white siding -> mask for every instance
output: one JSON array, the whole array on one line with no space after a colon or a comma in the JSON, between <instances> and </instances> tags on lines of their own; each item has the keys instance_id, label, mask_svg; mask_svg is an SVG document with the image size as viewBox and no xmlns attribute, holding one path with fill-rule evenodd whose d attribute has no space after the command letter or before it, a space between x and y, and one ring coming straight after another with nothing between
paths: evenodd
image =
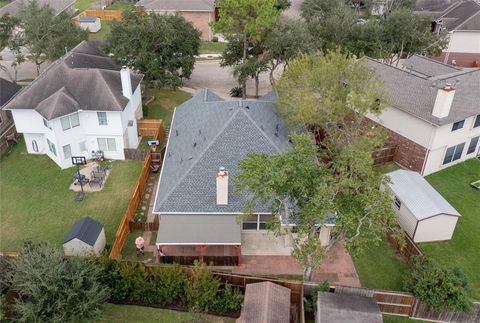
<instances>
[{"instance_id":1,"label":"white siding","mask_svg":"<svg viewBox=\"0 0 480 323\"><path fill-rule=\"evenodd\" d=\"M394 204L393 206L393 202L392 201L392 206L394 210L397 217L397 221L401 227L405 230L410 237L413 237L417 223L418 220L416 218L411 212L402 200L401 202L401 206L399 211Z\"/></svg>"},{"instance_id":2,"label":"white siding","mask_svg":"<svg viewBox=\"0 0 480 323\"><path fill-rule=\"evenodd\" d=\"M104 228L103 228L98 237L93 247L93 249L96 255L99 256L102 254L106 244L106 240Z\"/></svg>"},{"instance_id":3,"label":"white siding","mask_svg":"<svg viewBox=\"0 0 480 323\"><path fill-rule=\"evenodd\" d=\"M76 238L75 238L63 244L64 252L65 256L90 256L94 254L95 254L94 249L93 247Z\"/></svg>"},{"instance_id":4,"label":"white siding","mask_svg":"<svg viewBox=\"0 0 480 323\"><path fill-rule=\"evenodd\" d=\"M416 242L445 241L452 238L458 218L459 217L442 214L429 218L425 219L419 222L415 235L416 236L412 239Z\"/></svg>"},{"instance_id":5,"label":"white siding","mask_svg":"<svg viewBox=\"0 0 480 323\"><path fill-rule=\"evenodd\" d=\"M469 53L480 53L480 31L454 31L449 34L450 40L446 52Z\"/></svg>"}]
</instances>

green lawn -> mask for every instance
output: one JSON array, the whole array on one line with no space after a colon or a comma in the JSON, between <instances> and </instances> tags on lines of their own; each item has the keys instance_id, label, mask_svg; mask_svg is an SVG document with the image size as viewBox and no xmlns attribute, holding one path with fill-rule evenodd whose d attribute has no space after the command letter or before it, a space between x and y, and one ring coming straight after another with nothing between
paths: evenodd
<instances>
[{"instance_id":1,"label":"green lawn","mask_svg":"<svg viewBox=\"0 0 480 323\"><path fill-rule=\"evenodd\" d=\"M165 130L169 129L173 114L174 108L191 98L191 94L178 90L176 91L160 89L151 89L147 92L149 96L154 96L155 100L147 105L148 113L143 115L145 119L162 119L164 124Z\"/></svg>"},{"instance_id":2,"label":"green lawn","mask_svg":"<svg viewBox=\"0 0 480 323\"><path fill-rule=\"evenodd\" d=\"M426 254L440 263L448 267L457 266L463 270L469 279L469 285L472 291L472 296L478 301L480 301L480 253L479 249L480 243L480 190L473 188L470 183L480 179L480 161L476 159L472 159L463 163L453 166L441 171L425 177L455 208L462 215L458 222L452 240L448 242L421 244L420 247Z\"/></svg>"},{"instance_id":3,"label":"green lawn","mask_svg":"<svg viewBox=\"0 0 480 323\"><path fill-rule=\"evenodd\" d=\"M414 320L407 317L394 316L390 315L383 315L383 322L386 323L420 323L424 322L426 323L426 321L418 320Z\"/></svg>"},{"instance_id":4,"label":"green lawn","mask_svg":"<svg viewBox=\"0 0 480 323\"><path fill-rule=\"evenodd\" d=\"M135 5L131 3L125 2L117 2L111 5L106 8L108 10L130 10L136 7L135 6Z\"/></svg>"},{"instance_id":5,"label":"green lawn","mask_svg":"<svg viewBox=\"0 0 480 323\"><path fill-rule=\"evenodd\" d=\"M403 291L403 282L404 276L407 272L408 268L401 258L395 253L395 249L393 247L388 241L384 240L377 246L373 246L355 258L353 258L354 264L363 287L398 291Z\"/></svg>"},{"instance_id":6,"label":"green lawn","mask_svg":"<svg viewBox=\"0 0 480 323\"><path fill-rule=\"evenodd\" d=\"M192 322L231 323L235 322L235 319L229 318L217 317L208 315L204 315L196 313L195 314L164 309L153 308L127 305L106 304L102 319L98 320L98 322L130 322L135 323L139 322L143 323L152 322L176 322L180 323L185 322Z\"/></svg>"},{"instance_id":7,"label":"green lawn","mask_svg":"<svg viewBox=\"0 0 480 323\"><path fill-rule=\"evenodd\" d=\"M202 41L200 45L199 52L199 54L221 54L226 47L227 43L217 42L212 42Z\"/></svg>"},{"instance_id":8,"label":"green lawn","mask_svg":"<svg viewBox=\"0 0 480 323\"><path fill-rule=\"evenodd\" d=\"M89 8L92 4L96 2L96 0L76 0L75 7L78 10L77 13L80 13L84 11ZM4 0L0 0L2 1Z\"/></svg>"},{"instance_id":9,"label":"green lawn","mask_svg":"<svg viewBox=\"0 0 480 323\"><path fill-rule=\"evenodd\" d=\"M12 1L6 0L0 0L0 8L10 3Z\"/></svg>"},{"instance_id":10,"label":"green lawn","mask_svg":"<svg viewBox=\"0 0 480 323\"><path fill-rule=\"evenodd\" d=\"M97 220L105 226L107 242L111 244L121 218L124 213L130 198L131 192L139 174L143 163L131 161L115 161L108 164L111 170L109 177L103 190L95 193L87 193L85 201L79 202L75 201L75 192L68 190L72 180L73 167L62 171L47 155L36 155L26 154L23 138L10 152L3 155L0 160L0 251L18 251L21 247L24 240L41 241L47 241L56 246L61 246L63 240L74 222L88 215Z\"/></svg>"},{"instance_id":11,"label":"green lawn","mask_svg":"<svg viewBox=\"0 0 480 323\"><path fill-rule=\"evenodd\" d=\"M111 21L103 20L101 20L101 28L98 32L94 33L89 33L88 36L88 40L98 40L103 41L110 32L111 28Z\"/></svg>"}]
</instances>

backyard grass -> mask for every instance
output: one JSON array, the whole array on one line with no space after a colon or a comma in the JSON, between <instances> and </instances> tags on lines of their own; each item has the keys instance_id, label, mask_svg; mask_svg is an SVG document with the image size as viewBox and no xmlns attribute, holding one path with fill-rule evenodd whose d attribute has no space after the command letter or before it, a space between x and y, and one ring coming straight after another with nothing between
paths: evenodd
<instances>
[{"instance_id":1,"label":"backyard grass","mask_svg":"<svg viewBox=\"0 0 480 323\"><path fill-rule=\"evenodd\" d=\"M0 8L10 3L12 1L6 0L0 0Z\"/></svg>"},{"instance_id":2,"label":"backyard grass","mask_svg":"<svg viewBox=\"0 0 480 323\"><path fill-rule=\"evenodd\" d=\"M418 320L414 320L407 317L394 316L390 315L383 315L383 322L386 323L426 323L426 321Z\"/></svg>"},{"instance_id":3,"label":"backyard grass","mask_svg":"<svg viewBox=\"0 0 480 323\"><path fill-rule=\"evenodd\" d=\"M93 40L101 41L105 40L106 36L110 33L111 27L111 21L103 20L101 20L101 28L98 32L94 33L89 33L88 36L88 40L92 41Z\"/></svg>"},{"instance_id":4,"label":"backyard grass","mask_svg":"<svg viewBox=\"0 0 480 323\"><path fill-rule=\"evenodd\" d=\"M353 258L353 261L363 287L388 290L399 291L403 291L403 279L408 269L407 265L403 261L396 253L392 245L388 241L384 240L377 246L372 246L358 256Z\"/></svg>"},{"instance_id":5,"label":"backyard grass","mask_svg":"<svg viewBox=\"0 0 480 323\"><path fill-rule=\"evenodd\" d=\"M199 54L221 54L224 50L225 49L227 44L226 43L218 42L214 42L202 41L200 45L199 52Z\"/></svg>"},{"instance_id":6,"label":"backyard grass","mask_svg":"<svg viewBox=\"0 0 480 323\"><path fill-rule=\"evenodd\" d=\"M117 2L111 5L106 8L108 10L130 10L136 7L135 6L135 5L131 3L125 2Z\"/></svg>"},{"instance_id":7,"label":"backyard grass","mask_svg":"<svg viewBox=\"0 0 480 323\"><path fill-rule=\"evenodd\" d=\"M169 127L172 119L174 108L191 98L190 94L180 90L175 91L162 89L149 89L148 94L150 96L154 96L155 100L147 105L145 110L144 108L144 119L162 119L166 131Z\"/></svg>"},{"instance_id":8,"label":"backyard grass","mask_svg":"<svg viewBox=\"0 0 480 323\"><path fill-rule=\"evenodd\" d=\"M91 7L90 6L97 0L76 0L75 5L76 10L77 8L77 13L80 13ZM0 0L0 1L4 1L2 0Z\"/></svg>"},{"instance_id":9,"label":"backyard grass","mask_svg":"<svg viewBox=\"0 0 480 323\"><path fill-rule=\"evenodd\" d=\"M375 165L374 169L381 173L385 173L384 174L397 170L402 168L397 164L393 162L390 162L382 165L376 166Z\"/></svg>"},{"instance_id":10,"label":"backyard grass","mask_svg":"<svg viewBox=\"0 0 480 323\"><path fill-rule=\"evenodd\" d=\"M480 179L480 161L476 159L472 159L428 176L426 178L461 215L457 223L456 228L451 241L438 243L421 244L420 247L427 255L446 267L458 266L467 275L472 296L475 300L480 301L480 252L478 248L480 245L480 190L470 186L470 183Z\"/></svg>"},{"instance_id":11,"label":"backyard grass","mask_svg":"<svg viewBox=\"0 0 480 323\"><path fill-rule=\"evenodd\" d=\"M153 308L129 305L106 304L102 318L96 322L140 322L144 323L151 322L191 322L232 323L236 320L232 318L226 318L207 315L203 315L199 318L201 314L195 313L195 314L164 309Z\"/></svg>"},{"instance_id":12,"label":"backyard grass","mask_svg":"<svg viewBox=\"0 0 480 323\"><path fill-rule=\"evenodd\" d=\"M34 155L26 153L23 139L11 150L0 157L0 251L18 251L21 247L24 240L39 241L47 241L56 246L61 246L66 235L74 222L88 215L95 219L105 226L107 243L112 244L120 220L124 213L130 198L131 192L139 174L143 163L134 161L113 161L108 163L111 172L102 191L93 193L87 193L84 201L80 202L75 201L75 192L69 190L75 168L61 170L47 155Z\"/></svg>"}]
</instances>

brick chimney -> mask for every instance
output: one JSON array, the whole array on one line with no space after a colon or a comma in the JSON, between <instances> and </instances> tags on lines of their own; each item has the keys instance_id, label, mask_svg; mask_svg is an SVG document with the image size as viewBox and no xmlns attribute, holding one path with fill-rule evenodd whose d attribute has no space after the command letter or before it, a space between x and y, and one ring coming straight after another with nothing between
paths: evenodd
<instances>
[{"instance_id":1,"label":"brick chimney","mask_svg":"<svg viewBox=\"0 0 480 323\"><path fill-rule=\"evenodd\" d=\"M131 100L133 95L132 90L132 85L131 81L130 70L127 66L123 66L120 72L121 78L122 88L122 92L123 96L124 96L130 100Z\"/></svg>"},{"instance_id":2,"label":"brick chimney","mask_svg":"<svg viewBox=\"0 0 480 323\"><path fill-rule=\"evenodd\" d=\"M433 110L432 115L439 118L443 118L448 116L451 108L455 93L455 88L451 86L448 82L444 87L438 89L436 98Z\"/></svg>"},{"instance_id":3,"label":"brick chimney","mask_svg":"<svg viewBox=\"0 0 480 323\"><path fill-rule=\"evenodd\" d=\"M224 167L220 167L219 170L216 175L216 189L217 205L228 205L228 178L229 176L228 171L226 171Z\"/></svg>"}]
</instances>

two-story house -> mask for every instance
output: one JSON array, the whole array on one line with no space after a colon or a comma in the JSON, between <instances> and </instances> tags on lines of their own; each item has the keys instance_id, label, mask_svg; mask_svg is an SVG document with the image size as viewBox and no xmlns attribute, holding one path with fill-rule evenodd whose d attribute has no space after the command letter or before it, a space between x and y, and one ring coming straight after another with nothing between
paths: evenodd
<instances>
[{"instance_id":1,"label":"two-story house","mask_svg":"<svg viewBox=\"0 0 480 323\"><path fill-rule=\"evenodd\" d=\"M372 115L368 116L371 120L386 128L389 134L389 144L396 147L394 160L400 164L423 175L428 175L452 165L479 155L480 122L480 69L460 69L420 56L413 56L405 62L405 70L369 59L367 61L367 67L375 71L382 84L382 88L388 97L389 105L379 117Z\"/></svg>"},{"instance_id":2,"label":"two-story house","mask_svg":"<svg viewBox=\"0 0 480 323\"><path fill-rule=\"evenodd\" d=\"M34 154L46 154L63 169L71 166L71 156L84 156L90 159L92 152L103 151L105 158L124 160L124 148L137 148L139 141L136 121L142 117L141 86L142 75L136 74L125 67L121 68L112 59L101 52L95 43L83 41L62 58L55 62L27 87L5 105L4 109L11 111L17 131L24 135L27 152Z\"/></svg>"}]
</instances>

